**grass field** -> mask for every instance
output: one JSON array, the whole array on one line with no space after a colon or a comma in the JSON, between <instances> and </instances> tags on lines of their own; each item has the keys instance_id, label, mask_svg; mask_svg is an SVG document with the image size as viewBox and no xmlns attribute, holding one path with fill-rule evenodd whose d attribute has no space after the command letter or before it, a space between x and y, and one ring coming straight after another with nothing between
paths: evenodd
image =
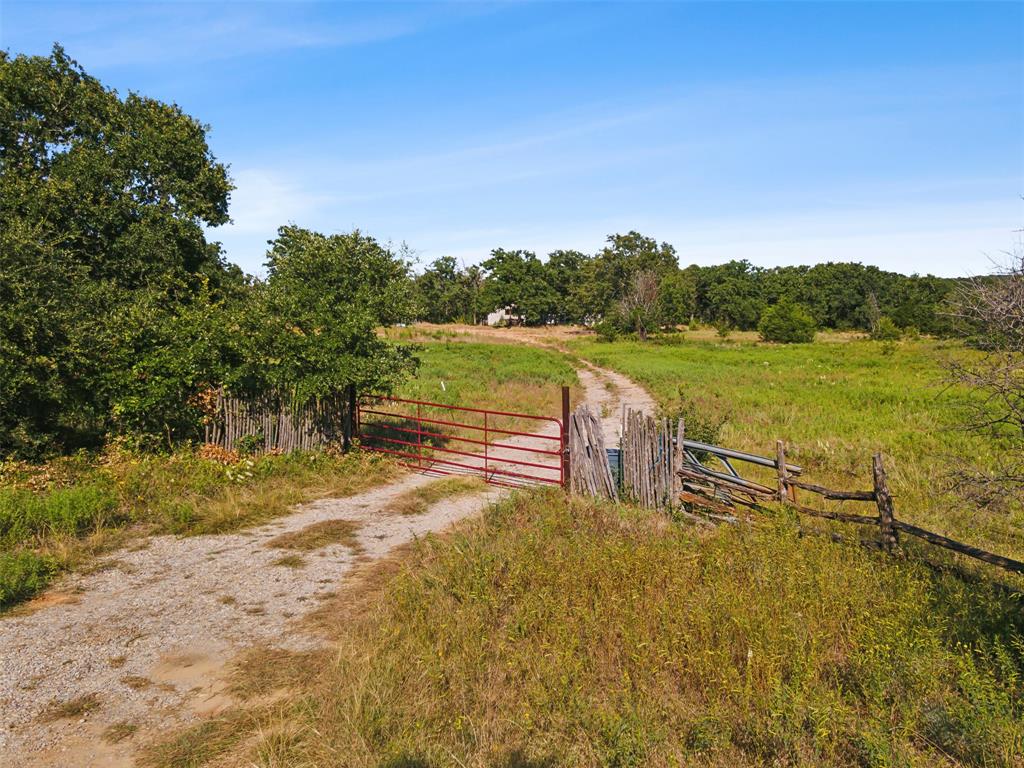
<instances>
[{"instance_id":1,"label":"grass field","mask_svg":"<svg viewBox=\"0 0 1024 768\"><path fill-rule=\"evenodd\" d=\"M58 572L86 563L94 555L126 542L132 537L162 533L188 534L221 533L259 523L288 512L295 504L317 497L355 493L392 477L398 471L392 463L363 455L344 457L319 454L256 457L229 464L203 458L187 449L168 456L140 455L112 450L100 455L82 455L35 466L17 463L0 464L0 610L38 594ZM540 349L471 344L425 343L419 353L422 362L418 377L408 382L398 394L410 398L558 416L561 384L576 385L575 372L560 354Z\"/></svg>"},{"instance_id":2,"label":"grass field","mask_svg":"<svg viewBox=\"0 0 1024 768\"><path fill-rule=\"evenodd\" d=\"M688 765L1019 766L1024 747L1024 699L1021 686L1024 620L1016 601L1002 599L988 587L824 539L803 539L789 521L762 527L727 527L705 534L669 523L658 513L573 500L556 492L518 495L457 532L423 541L394 561L375 565L363 582L320 610L316 622L334 642L313 655L266 651L245 657L235 677L240 706L152 748L144 765L372 766L673 766Z\"/></svg>"},{"instance_id":3,"label":"grass field","mask_svg":"<svg viewBox=\"0 0 1024 768\"><path fill-rule=\"evenodd\" d=\"M685 333L648 343L583 341L570 344L575 354L626 374L647 387L666 410L678 409L680 396L690 401L692 409L725 421L719 436L724 445L770 456L777 438L785 440L789 458L805 468L808 480L847 489L871 489L870 458L877 449L885 454L898 517L1009 556L1024 560L1024 509L1018 501L998 510L979 509L947 491L950 466L960 457L990 463L997 447L956 428L955 413L960 393L942 390L942 362L950 356L968 354L956 343L931 340L905 341L889 355L879 343L836 335L814 344L780 346L754 343L751 339L721 341L706 333L696 339Z\"/></svg>"},{"instance_id":4,"label":"grass field","mask_svg":"<svg viewBox=\"0 0 1024 768\"><path fill-rule=\"evenodd\" d=\"M509 766L1021 766L1024 752L1024 621L1019 594L993 583L991 569L974 577L804 534L791 516L704 531L673 523L663 514L533 492L515 497L457 531L430 538L370 569L310 619L331 642L324 651L295 655L270 648L245 656L234 678L238 707L149 749L144 762L156 766L196 765ZM888 454L899 516L1020 556L1017 514L959 508L943 489L946 455L986 457L990 448L951 428L950 404L938 387L943 356L964 351L929 341L905 343L888 355L876 344L835 336L813 346L779 347L705 337L676 344L571 342L571 353L636 377L670 410L678 407L679 390L713 421L722 417L721 442L768 454L781 436L810 478L844 487L869 487L869 454L880 448ZM450 342L455 359L474 342ZM450 361L435 356L439 376Z\"/></svg>"},{"instance_id":5,"label":"grass field","mask_svg":"<svg viewBox=\"0 0 1024 768\"><path fill-rule=\"evenodd\" d=\"M581 395L574 368L562 355L550 350L527 346L480 343L475 341L448 340L422 343L419 353L421 364L416 377L408 381L398 392L403 397L440 403L558 417L560 413L560 389L564 384L573 388L574 399Z\"/></svg>"}]
</instances>

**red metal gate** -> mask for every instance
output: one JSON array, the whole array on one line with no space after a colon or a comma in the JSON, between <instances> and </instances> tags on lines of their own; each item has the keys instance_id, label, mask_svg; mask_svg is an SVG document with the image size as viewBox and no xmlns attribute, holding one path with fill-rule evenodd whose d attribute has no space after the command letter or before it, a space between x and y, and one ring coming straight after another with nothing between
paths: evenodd
<instances>
[{"instance_id":1,"label":"red metal gate","mask_svg":"<svg viewBox=\"0 0 1024 768\"><path fill-rule=\"evenodd\" d=\"M489 483L502 486L549 485L568 487L569 472L567 431L569 399L566 386L562 393L563 419L526 414L465 407L385 396L365 396L360 398L356 412L356 432L363 448L396 456L403 465L434 474L479 474Z\"/></svg>"}]
</instances>

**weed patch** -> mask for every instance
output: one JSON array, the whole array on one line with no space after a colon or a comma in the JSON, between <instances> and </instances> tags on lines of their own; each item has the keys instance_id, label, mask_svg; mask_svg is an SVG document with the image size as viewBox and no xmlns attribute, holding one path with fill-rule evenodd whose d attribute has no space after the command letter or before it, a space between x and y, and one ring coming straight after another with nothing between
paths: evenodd
<instances>
[{"instance_id":1,"label":"weed patch","mask_svg":"<svg viewBox=\"0 0 1024 768\"><path fill-rule=\"evenodd\" d=\"M457 532L420 541L399 559L370 569L369 588L326 605L320 613L333 613L334 652L305 659L286 675L288 692L271 708L237 714L249 722L235 758L260 764L328 764L343 754L347 765L506 765L588 766L938 764L953 759L964 765L1013 767L1024 746L1024 706L1020 685L1024 669L1024 623L1017 602L994 589L854 547L804 537L785 519L759 528L725 527L700 536L650 512L536 493L517 495ZM256 680L274 660L265 659L250 670ZM289 759L276 763L264 757L282 754Z\"/></svg>"},{"instance_id":2,"label":"weed patch","mask_svg":"<svg viewBox=\"0 0 1024 768\"><path fill-rule=\"evenodd\" d=\"M37 595L47 585L58 568L54 558L38 554L30 550L21 549L11 552L0 552L0 610Z\"/></svg>"},{"instance_id":3,"label":"weed patch","mask_svg":"<svg viewBox=\"0 0 1024 768\"><path fill-rule=\"evenodd\" d=\"M334 544L341 544L359 552L362 548L358 540L357 534L361 526L357 522L340 519L334 519L315 523L298 530L279 535L269 540L266 545L273 548L288 549L304 551L310 551L318 549Z\"/></svg>"},{"instance_id":4,"label":"weed patch","mask_svg":"<svg viewBox=\"0 0 1024 768\"><path fill-rule=\"evenodd\" d=\"M64 719L70 719L79 718L97 709L101 706L98 694L91 693L63 701L53 701L39 716L39 721L46 723Z\"/></svg>"},{"instance_id":5,"label":"weed patch","mask_svg":"<svg viewBox=\"0 0 1024 768\"><path fill-rule=\"evenodd\" d=\"M385 511L390 514L395 514L409 516L422 514L433 504L444 499L477 492L485 489L486 485L481 478L474 477L449 477L405 492L390 503Z\"/></svg>"},{"instance_id":6,"label":"weed patch","mask_svg":"<svg viewBox=\"0 0 1024 768\"><path fill-rule=\"evenodd\" d=\"M104 730L102 737L106 743L115 744L125 740L133 736L138 730L138 725L125 721L121 721L113 724Z\"/></svg>"},{"instance_id":7,"label":"weed patch","mask_svg":"<svg viewBox=\"0 0 1024 768\"><path fill-rule=\"evenodd\" d=\"M272 565L282 567L297 569L306 567L307 563L305 559L299 555L293 554L281 557L272 562Z\"/></svg>"}]
</instances>

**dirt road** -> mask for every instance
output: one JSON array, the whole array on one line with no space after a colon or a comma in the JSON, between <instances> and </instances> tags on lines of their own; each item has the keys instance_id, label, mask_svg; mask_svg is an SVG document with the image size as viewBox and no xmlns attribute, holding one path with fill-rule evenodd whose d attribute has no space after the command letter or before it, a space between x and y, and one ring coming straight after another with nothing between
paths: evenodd
<instances>
[{"instance_id":1,"label":"dirt road","mask_svg":"<svg viewBox=\"0 0 1024 768\"><path fill-rule=\"evenodd\" d=\"M221 678L226 662L247 646L267 641L284 648L302 648L321 641L303 632L297 620L333 591L358 562L380 558L400 545L478 513L504 491L493 489L436 503L419 516L388 515L388 504L405 492L435 479L410 473L389 484L352 497L315 501L272 523L235 534L181 538L162 535L106 557L90 573L69 576L40 599L32 612L0 618L0 752L7 766L131 766L135 745L152 733L217 711L230 703ZM654 403L644 390L622 375L587 365L578 371L587 402L601 414L608 442L614 442L623 405L651 411ZM276 564L282 553L265 545L271 537L335 518L358 523L358 550L338 543L313 552L304 568Z\"/></svg>"}]
</instances>

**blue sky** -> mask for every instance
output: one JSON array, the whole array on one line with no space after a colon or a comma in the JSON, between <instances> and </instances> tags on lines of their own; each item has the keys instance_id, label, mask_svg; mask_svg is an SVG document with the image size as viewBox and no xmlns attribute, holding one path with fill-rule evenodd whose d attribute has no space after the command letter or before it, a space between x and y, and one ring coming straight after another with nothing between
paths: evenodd
<instances>
[{"instance_id":1,"label":"blue sky","mask_svg":"<svg viewBox=\"0 0 1024 768\"><path fill-rule=\"evenodd\" d=\"M332 233L357 227L384 240L407 243L424 263L446 253L473 264L495 247L598 250L609 233L635 229L675 245L685 266L744 258L764 266L853 259L898 271L958 275L981 272L1016 242L1024 213L1024 3L458 3L59 3L0 0L0 46L14 53L45 54L55 40L104 84L177 103L210 126L214 154L231 167L233 224L210 231L233 260L252 273L261 271L267 241L284 222Z\"/></svg>"}]
</instances>

